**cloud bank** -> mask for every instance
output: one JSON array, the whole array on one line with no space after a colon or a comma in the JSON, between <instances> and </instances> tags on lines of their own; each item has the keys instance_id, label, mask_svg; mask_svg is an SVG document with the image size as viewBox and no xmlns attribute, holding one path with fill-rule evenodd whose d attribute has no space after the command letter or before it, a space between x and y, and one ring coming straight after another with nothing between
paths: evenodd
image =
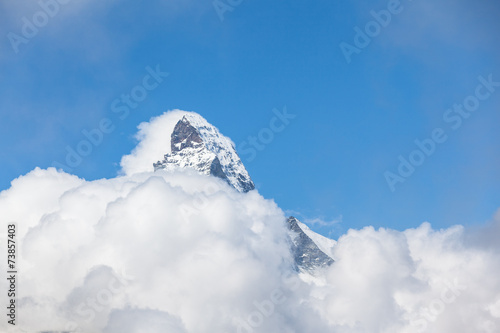
<instances>
[{"instance_id":1,"label":"cloud bank","mask_svg":"<svg viewBox=\"0 0 500 333\"><path fill-rule=\"evenodd\" d=\"M237 192L221 180L185 170L150 172L159 141L168 143L169 127L180 111L176 110L140 125L138 148L122 161L124 175L111 179L88 181L52 168L35 170L14 180L10 189L0 192L0 210L4 222L17 224L18 264L17 326L8 325L5 319L0 322L0 330L10 332L104 332L108 333L173 332L481 332L495 333L500 330L500 259L498 240L500 213L487 225L473 230L458 226L436 231L427 222L416 228L403 231L367 227L361 230L350 230L338 239L332 253L337 262L314 277L296 278L288 245L284 213L273 201L264 198L254 191L244 194ZM8 281L1 279L1 289L6 290ZM6 240L5 227L2 236L2 245Z\"/></svg>"}]
</instances>

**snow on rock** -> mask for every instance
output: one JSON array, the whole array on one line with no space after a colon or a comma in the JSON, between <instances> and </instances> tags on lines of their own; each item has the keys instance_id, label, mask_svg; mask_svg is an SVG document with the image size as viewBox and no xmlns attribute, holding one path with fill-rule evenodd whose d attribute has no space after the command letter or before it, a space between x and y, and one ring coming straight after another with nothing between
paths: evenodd
<instances>
[{"instance_id":1,"label":"snow on rock","mask_svg":"<svg viewBox=\"0 0 500 333\"><path fill-rule=\"evenodd\" d=\"M288 218L287 224L291 241L291 248L295 263L299 271L303 273L313 274L316 269L322 267L326 267L330 265L335 261L330 257L331 249L328 249L328 253L325 253L325 240L320 238L323 237L313 232L298 220L293 216ZM308 232L303 231L307 228Z\"/></svg>"},{"instance_id":2,"label":"snow on rock","mask_svg":"<svg viewBox=\"0 0 500 333\"><path fill-rule=\"evenodd\" d=\"M330 257L333 258L333 250L337 242L334 240L321 235L313 231L306 225L298 220L297 219L297 224L308 237L317 245L319 249Z\"/></svg>"},{"instance_id":3,"label":"snow on rock","mask_svg":"<svg viewBox=\"0 0 500 333\"><path fill-rule=\"evenodd\" d=\"M171 170L178 168L192 168L203 174L215 176L225 180L236 189L241 192L247 192L255 188L254 184L235 150L234 143L228 138L222 135L217 128L210 124L202 117L194 112L191 112L184 115L177 123L171 135L171 152L165 155L163 160L153 164L155 171L160 169Z\"/></svg>"}]
</instances>

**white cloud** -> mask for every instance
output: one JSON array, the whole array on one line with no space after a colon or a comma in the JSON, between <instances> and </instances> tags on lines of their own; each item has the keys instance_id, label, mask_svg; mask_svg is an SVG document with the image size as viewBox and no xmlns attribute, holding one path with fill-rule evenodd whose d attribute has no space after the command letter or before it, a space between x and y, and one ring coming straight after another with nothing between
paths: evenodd
<instances>
[{"instance_id":1,"label":"white cloud","mask_svg":"<svg viewBox=\"0 0 500 333\"><path fill-rule=\"evenodd\" d=\"M489 311L500 297L500 284L497 278L500 258L497 245L496 251L483 251L476 247L464 245L465 228L459 226L439 231L434 231L427 222L419 227L401 232L386 229L374 230L371 226L360 230L351 230L339 239L333 255L338 259L325 275L326 284L315 306L330 323L340 328L339 332L493 332L500 328L500 321ZM493 330L479 328L485 322L489 322Z\"/></svg>"},{"instance_id":2,"label":"white cloud","mask_svg":"<svg viewBox=\"0 0 500 333\"><path fill-rule=\"evenodd\" d=\"M232 327L234 320L252 309L252 303L256 297L264 299L280 284L281 273L289 259L284 234L283 214L273 202L264 199L256 193L240 194L217 179L192 173L150 173L86 182L52 169L37 170L15 180L11 189L2 193L0 203L4 211L11 210L7 205L16 202L24 210L13 207L8 216L18 224L19 268L19 314L33 314L19 316L19 327L31 331L65 330L75 324L85 332L115 332L116 320L129 308L137 312L132 318L157 317L180 318L179 322L189 331L205 332ZM181 207L192 202L204 186L213 181L219 191L207 193L208 204L200 207L193 203L196 209L187 222L182 213ZM26 208L26 203L36 203L39 199L39 204ZM3 320L0 327L5 330L7 324ZM61 179L66 179L65 188L61 184ZM149 315L148 310L157 311ZM6 280L1 283L6 288Z\"/></svg>"},{"instance_id":3,"label":"white cloud","mask_svg":"<svg viewBox=\"0 0 500 333\"><path fill-rule=\"evenodd\" d=\"M403 232L369 227L359 230L350 230L338 240L332 251L337 262L307 283L293 278L284 222L285 216L273 201L264 199L255 190L245 194L237 192L219 179L181 170L174 172L151 172L151 158L169 151L149 147L165 143L168 150L170 128L180 111L173 111L141 125L137 150L121 161L126 175L111 179L103 179L89 182L51 168L47 170L37 169L13 181L10 189L0 193L0 209L3 221L18 223L18 321L15 331L3 319L0 323L0 331L31 332L71 330L85 332L270 332L498 332L500 328L499 304L500 296L500 258L498 240L499 215L487 226L472 230L460 226L434 231L428 223ZM4 291L7 286L7 279L1 279L0 286Z\"/></svg>"}]
</instances>

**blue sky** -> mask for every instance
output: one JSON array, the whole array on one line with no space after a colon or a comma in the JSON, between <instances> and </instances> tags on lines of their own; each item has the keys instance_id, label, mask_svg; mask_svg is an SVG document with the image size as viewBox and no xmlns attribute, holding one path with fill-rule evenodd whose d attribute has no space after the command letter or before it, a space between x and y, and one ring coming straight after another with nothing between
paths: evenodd
<instances>
[{"instance_id":1,"label":"blue sky","mask_svg":"<svg viewBox=\"0 0 500 333\"><path fill-rule=\"evenodd\" d=\"M1 67L0 86L0 190L8 188L11 180L38 167L46 168L65 159L67 146L74 147L84 138L82 131L96 129L103 118L109 118L115 127L71 173L89 180L116 177L121 156L129 153L135 145L134 135L138 124L173 108L198 112L239 145L269 126L275 108L297 116L251 160L240 152L243 161L262 195L276 200L280 207L306 221L316 231L336 238L348 229L370 225L404 229L428 221L438 228L456 224L470 225L486 222L500 206L500 130L500 86L494 92L481 87L483 95L490 92L460 124L444 119L447 110L475 95L481 77L500 83L500 40L498 21L500 6L497 1L403 0L397 5L387 1L290 1L284 2L220 0L230 9L219 15L211 1L172 0L143 3L121 0L104 3L95 0L73 1L58 5L57 13L43 21L40 3L26 1L0 2ZM407 159L418 148L414 141L431 138L434 129L441 129L446 137L403 183L397 183L392 191L385 178L387 170L397 175L400 155ZM112 110L112 102L141 83L149 68L157 68L170 74L122 120ZM373 13L393 9L390 21L371 32L370 43L351 55L348 63L340 45L344 42L356 48L354 28L375 27ZM42 20L34 36L23 36L25 21ZM25 39L18 44L12 42L14 34Z\"/></svg>"}]
</instances>

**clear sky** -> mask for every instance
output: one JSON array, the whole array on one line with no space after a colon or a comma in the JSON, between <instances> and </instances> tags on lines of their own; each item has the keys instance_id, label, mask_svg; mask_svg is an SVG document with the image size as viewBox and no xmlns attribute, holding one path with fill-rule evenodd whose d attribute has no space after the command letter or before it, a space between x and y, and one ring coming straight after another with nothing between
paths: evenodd
<instances>
[{"instance_id":1,"label":"clear sky","mask_svg":"<svg viewBox=\"0 0 500 333\"><path fill-rule=\"evenodd\" d=\"M239 146L250 143L249 136L265 139L256 155L239 152L261 195L275 200L281 208L307 222L314 230L335 238L348 229L370 225L404 229L428 221L437 228L458 224L472 225L488 220L500 206L500 36L499 31L500 4L494 0L313 1L220 0L216 2L183 0L137 2L124 0L106 2L93 0L79 1L0 1L0 114L0 189L7 189L11 180L37 167L47 168L58 162L64 165L68 146L74 149L85 137L82 132L99 128L103 119L109 119L114 129L75 167L65 170L88 180L117 176L120 158L133 149L138 124L173 108L198 112ZM284 111L296 116L269 140L273 110ZM150 90L143 90L145 77L156 70L169 74L146 83ZM126 102L119 99L132 93L140 100ZM400 157L419 165L400 167Z\"/></svg>"}]
</instances>

